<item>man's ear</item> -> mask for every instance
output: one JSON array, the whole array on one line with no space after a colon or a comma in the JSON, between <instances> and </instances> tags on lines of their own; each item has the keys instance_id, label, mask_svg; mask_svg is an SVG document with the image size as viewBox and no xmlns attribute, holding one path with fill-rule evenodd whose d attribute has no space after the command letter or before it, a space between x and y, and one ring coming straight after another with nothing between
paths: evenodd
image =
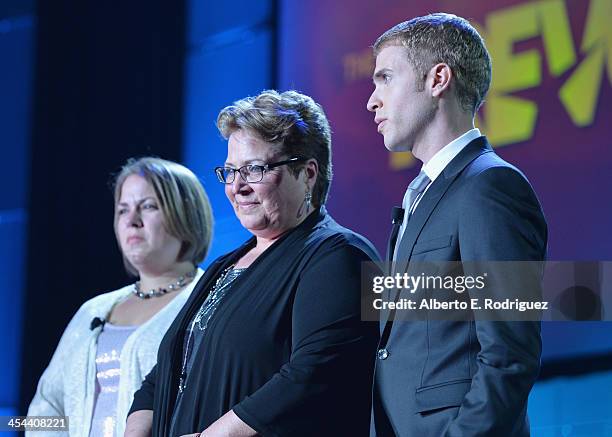
<instances>
[{"instance_id":1,"label":"man's ear","mask_svg":"<svg viewBox=\"0 0 612 437\"><path fill-rule=\"evenodd\" d=\"M433 97L439 97L445 92L450 89L450 83L453 76L452 71L448 65L444 63L438 63L431 68L428 75L427 85L428 85L431 91Z\"/></svg>"}]
</instances>

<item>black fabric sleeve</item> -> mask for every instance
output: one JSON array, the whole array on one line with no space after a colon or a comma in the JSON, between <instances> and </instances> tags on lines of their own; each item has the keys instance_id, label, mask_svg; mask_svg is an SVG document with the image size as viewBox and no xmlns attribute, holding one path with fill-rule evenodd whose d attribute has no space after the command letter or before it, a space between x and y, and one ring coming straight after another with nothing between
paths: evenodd
<instances>
[{"instance_id":1,"label":"black fabric sleeve","mask_svg":"<svg viewBox=\"0 0 612 437\"><path fill-rule=\"evenodd\" d=\"M461 405L457 416L447 429L445 436L486 435L514 435L513 425L524 422L518 419L525 413L527 398L539 372L541 349L540 322L533 321L517 322L502 322L476 321L476 337L480 347L477 357L477 370L472 380L472 384ZM542 261L545 256L547 234L546 225L539 203L529 183L519 171L508 167L493 167L476 176L463 199L459 233L461 256L462 261L482 260L489 261ZM494 287L489 287L494 298L501 299L526 283L540 283L541 273L534 269L532 278L507 276Z\"/></svg>"},{"instance_id":2,"label":"black fabric sleeve","mask_svg":"<svg viewBox=\"0 0 612 437\"><path fill-rule=\"evenodd\" d=\"M336 241L325 249L321 250L302 272L296 291L292 317L292 351L290 359L268 382L233 408L234 412L244 421L258 432L266 436L307 435L323 435L320 431L342 426L342 435L366 435L368 430L371 382L375 350L378 332L377 323L360 322L360 276L361 262L371 260L362 250L343 241Z\"/></svg>"},{"instance_id":3,"label":"black fabric sleeve","mask_svg":"<svg viewBox=\"0 0 612 437\"><path fill-rule=\"evenodd\" d=\"M157 371L157 365L155 365L147 375L144 380L139 390L135 392L134 397L128 416L136 411L143 410L154 410L154 401L155 383Z\"/></svg>"}]
</instances>

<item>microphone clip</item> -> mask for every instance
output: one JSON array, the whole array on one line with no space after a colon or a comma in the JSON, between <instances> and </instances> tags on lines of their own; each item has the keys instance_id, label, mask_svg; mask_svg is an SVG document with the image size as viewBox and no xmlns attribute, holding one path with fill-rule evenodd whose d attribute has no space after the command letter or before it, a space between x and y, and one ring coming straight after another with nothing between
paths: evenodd
<instances>
[{"instance_id":1,"label":"microphone clip","mask_svg":"<svg viewBox=\"0 0 612 437\"><path fill-rule=\"evenodd\" d=\"M106 322L105 320L98 317L94 317L91 322L90 326L90 330L92 331L99 327L102 327L102 330Z\"/></svg>"},{"instance_id":2,"label":"microphone clip","mask_svg":"<svg viewBox=\"0 0 612 437\"><path fill-rule=\"evenodd\" d=\"M393 225L400 224L404 221L403 220L405 212L404 208L396 206L392 208L392 212L391 216Z\"/></svg>"}]
</instances>

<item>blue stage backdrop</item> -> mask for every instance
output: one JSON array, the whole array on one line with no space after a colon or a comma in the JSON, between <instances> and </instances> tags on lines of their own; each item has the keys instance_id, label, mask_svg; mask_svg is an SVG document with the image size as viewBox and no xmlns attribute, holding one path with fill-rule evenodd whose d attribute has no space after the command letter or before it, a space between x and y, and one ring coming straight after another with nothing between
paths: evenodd
<instances>
[{"instance_id":1,"label":"blue stage backdrop","mask_svg":"<svg viewBox=\"0 0 612 437\"><path fill-rule=\"evenodd\" d=\"M27 206L29 164L30 115L31 111L33 46L35 21L33 4L29 1L5 1L0 4L0 94L0 130L2 136L0 143L0 160L2 167L0 174L0 302L0 352L1 371L0 376L0 415L16 415L19 398L19 389L22 317L27 317L27 311L22 313L27 222L28 215Z\"/></svg>"},{"instance_id":2,"label":"blue stage backdrop","mask_svg":"<svg viewBox=\"0 0 612 437\"><path fill-rule=\"evenodd\" d=\"M227 154L226 141L220 136L216 127L216 118L219 111L236 100L273 86L275 66L274 36L275 32L275 10L273 1L262 1L254 2L243 0L233 2L231 9L227 4L192 0L189 4L189 14L187 43L188 51L186 62L183 160L200 178L211 200L215 219L215 232L210 252L204 263L206 265L219 256L237 247L249 238L250 234L241 227L224 193L224 187L218 182L213 170L215 166L224 164Z\"/></svg>"}]
</instances>

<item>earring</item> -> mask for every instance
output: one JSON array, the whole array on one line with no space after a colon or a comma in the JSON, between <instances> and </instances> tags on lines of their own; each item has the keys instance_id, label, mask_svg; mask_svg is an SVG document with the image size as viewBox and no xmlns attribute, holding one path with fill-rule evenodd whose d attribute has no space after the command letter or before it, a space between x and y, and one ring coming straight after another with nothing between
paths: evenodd
<instances>
[{"instance_id":1,"label":"earring","mask_svg":"<svg viewBox=\"0 0 612 437\"><path fill-rule=\"evenodd\" d=\"M306 214L308 214L310 210L312 198L312 195L310 191L307 191L305 195L305 197L304 201L306 205Z\"/></svg>"}]
</instances>

